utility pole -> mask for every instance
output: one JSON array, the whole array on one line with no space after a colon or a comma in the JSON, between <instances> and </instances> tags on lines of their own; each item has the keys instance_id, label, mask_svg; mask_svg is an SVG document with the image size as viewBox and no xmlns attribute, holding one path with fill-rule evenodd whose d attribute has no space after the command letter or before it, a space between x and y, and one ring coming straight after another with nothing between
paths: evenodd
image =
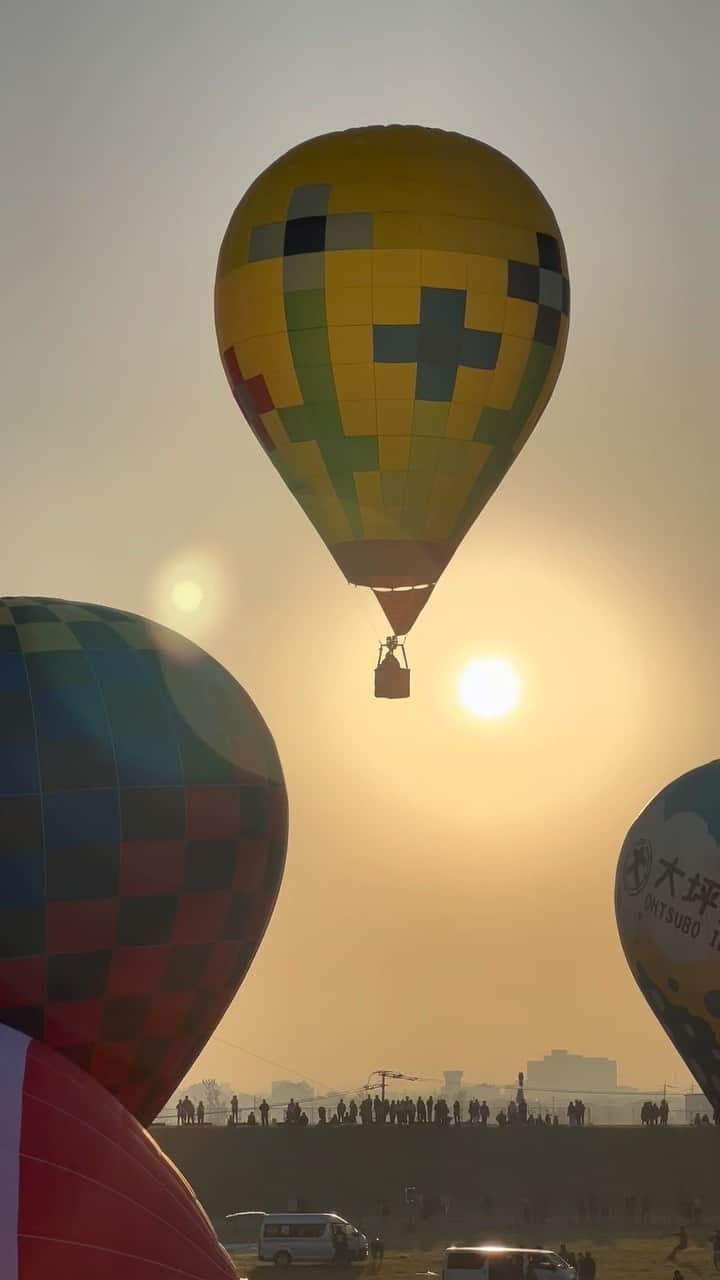
<instances>
[{"instance_id":1,"label":"utility pole","mask_svg":"<svg viewBox=\"0 0 720 1280\"><path fill-rule=\"evenodd\" d=\"M379 1078L381 1099L384 1103L386 1095L386 1082L390 1079L400 1079L410 1081L416 1081L420 1078L399 1072L386 1069L379 1069L371 1073L367 1083L364 1087L368 1093L372 1091L373 1087L377 1089L377 1081Z\"/></svg>"}]
</instances>

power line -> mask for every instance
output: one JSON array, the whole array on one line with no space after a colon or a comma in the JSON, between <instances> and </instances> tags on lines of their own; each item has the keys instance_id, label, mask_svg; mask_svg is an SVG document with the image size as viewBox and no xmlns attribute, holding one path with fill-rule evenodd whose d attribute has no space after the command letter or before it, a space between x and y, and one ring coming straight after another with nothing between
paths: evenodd
<instances>
[{"instance_id":1,"label":"power line","mask_svg":"<svg viewBox=\"0 0 720 1280\"><path fill-rule=\"evenodd\" d=\"M528 1085L526 1080L524 1088L526 1093L535 1094L582 1094L582 1097L599 1095L604 1096L625 1096L640 1099L645 1097L649 1094L662 1094L666 1091L674 1091L683 1096L687 1091L678 1086L665 1085L655 1088L645 1089L596 1089L536 1087ZM496 1086L484 1081L484 1085L472 1085L473 1089L481 1087L506 1089L511 1091L515 1089L514 1085Z\"/></svg>"},{"instance_id":2,"label":"power line","mask_svg":"<svg viewBox=\"0 0 720 1280\"><path fill-rule=\"evenodd\" d=\"M323 1089L323 1095L316 1095L315 1101L346 1093L350 1096L368 1091L373 1076L402 1079L419 1083L444 1083L440 1077L411 1076L403 1073L377 1070L371 1073L366 1084L348 1089L338 1089L306 1073L259 1054L216 1034L213 1040L266 1064L279 1068L297 1081L304 1080ZM671 1091L682 1096L688 1091L680 1086L664 1085L656 1089L593 1089L549 1087L534 1087L525 1081L525 1088L527 1093L552 1095L563 1094L569 1095L580 1093L584 1096L625 1096L639 1099L648 1093L659 1094ZM482 1089L514 1090L514 1085L497 1085L488 1081L462 1087L465 1092L468 1088Z\"/></svg>"},{"instance_id":3,"label":"power line","mask_svg":"<svg viewBox=\"0 0 720 1280\"><path fill-rule=\"evenodd\" d=\"M268 1065L274 1066L294 1077L298 1080L302 1079L319 1086L329 1093L337 1092L326 1083L296 1069L287 1067L287 1065L266 1057L228 1040L223 1037L215 1035L212 1042L217 1042L232 1048Z\"/></svg>"}]
</instances>

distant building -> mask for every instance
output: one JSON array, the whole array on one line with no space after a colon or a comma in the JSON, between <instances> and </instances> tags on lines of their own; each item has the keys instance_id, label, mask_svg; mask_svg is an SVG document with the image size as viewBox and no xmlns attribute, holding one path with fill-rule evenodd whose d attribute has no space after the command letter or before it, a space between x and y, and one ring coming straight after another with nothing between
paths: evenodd
<instances>
[{"instance_id":1,"label":"distant building","mask_svg":"<svg viewBox=\"0 0 720 1280\"><path fill-rule=\"evenodd\" d=\"M281 1106L287 1104L291 1098L299 1102L312 1100L314 1096L314 1090L311 1085L302 1081L296 1082L284 1081L273 1081L271 1088L271 1105Z\"/></svg>"},{"instance_id":2,"label":"distant building","mask_svg":"<svg viewBox=\"0 0 720 1280\"><path fill-rule=\"evenodd\" d=\"M563 1049L554 1049L541 1060L527 1061L526 1090L564 1093L577 1093L580 1097L583 1092L609 1093L617 1090L617 1061L605 1058L593 1058L572 1054Z\"/></svg>"},{"instance_id":3,"label":"distant building","mask_svg":"<svg viewBox=\"0 0 720 1280\"><path fill-rule=\"evenodd\" d=\"M706 1115L712 1123L714 1113L712 1106L704 1094L697 1092L684 1094L685 1106L685 1116L687 1124L692 1124L696 1115L699 1114L701 1118Z\"/></svg>"},{"instance_id":4,"label":"distant building","mask_svg":"<svg viewBox=\"0 0 720 1280\"><path fill-rule=\"evenodd\" d=\"M462 1091L463 1070L444 1071L444 1096L455 1099Z\"/></svg>"}]
</instances>

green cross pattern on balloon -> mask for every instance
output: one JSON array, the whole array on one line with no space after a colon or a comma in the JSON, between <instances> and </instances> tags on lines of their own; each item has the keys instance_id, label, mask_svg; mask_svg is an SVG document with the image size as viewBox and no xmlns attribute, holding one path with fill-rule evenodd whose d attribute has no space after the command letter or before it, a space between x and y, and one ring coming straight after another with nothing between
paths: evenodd
<instances>
[{"instance_id":1,"label":"green cross pattern on balloon","mask_svg":"<svg viewBox=\"0 0 720 1280\"><path fill-rule=\"evenodd\" d=\"M372 589L393 632L377 659L376 696L408 697L409 677L386 683L377 670L394 671L406 637L471 525L486 506L541 418L561 369L569 326L570 290L567 260L557 220L536 184L514 162L483 141L420 126L370 126L310 139L274 161L247 190L229 221L219 254L215 291L215 318L220 356L232 393L249 427L350 583Z\"/></svg>"},{"instance_id":2,"label":"green cross pattern on balloon","mask_svg":"<svg viewBox=\"0 0 720 1280\"><path fill-rule=\"evenodd\" d=\"M143 1122L150 1121L173 1093L229 1005L249 967L270 918L283 873L287 836L287 800L280 762L268 728L246 692L220 664L182 636L134 615L106 607L40 598L0 600L0 1021L56 1048L97 1079Z\"/></svg>"}]
</instances>

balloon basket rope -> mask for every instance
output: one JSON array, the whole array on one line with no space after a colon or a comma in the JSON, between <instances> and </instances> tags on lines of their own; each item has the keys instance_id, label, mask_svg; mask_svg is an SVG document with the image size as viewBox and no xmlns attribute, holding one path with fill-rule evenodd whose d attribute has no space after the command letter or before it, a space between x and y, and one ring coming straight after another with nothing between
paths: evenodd
<instances>
[{"instance_id":1,"label":"balloon basket rope","mask_svg":"<svg viewBox=\"0 0 720 1280\"><path fill-rule=\"evenodd\" d=\"M377 663L374 675L375 679L374 686L375 697L390 699L408 698L410 694L410 671L403 642L396 636L390 636L380 644Z\"/></svg>"}]
</instances>

